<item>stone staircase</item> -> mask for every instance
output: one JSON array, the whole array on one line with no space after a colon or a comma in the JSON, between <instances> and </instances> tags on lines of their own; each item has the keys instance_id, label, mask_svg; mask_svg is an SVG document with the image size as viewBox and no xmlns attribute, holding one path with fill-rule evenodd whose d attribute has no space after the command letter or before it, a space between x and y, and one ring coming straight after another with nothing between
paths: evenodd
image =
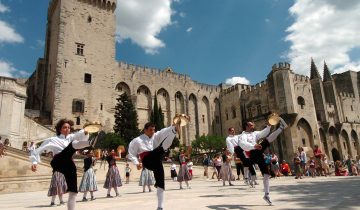
<instances>
[{"instance_id":1,"label":"stone staircase","mask_svg":"<svg viewBox=\"0 0 360 210\"><path fill-rule=\"evenodd\" d=\"M50 165L51 158L42 156L42 163L39 164L37 172L31 172L31 164L29 160L28 153L24 151L9 147L6 150L6 155L0 158L0 194L3 194L19 192L27 192L32 191L47 190L49 186L51 179L52 173L52 169ZM83 171L79 166L78 169L78 176L82 177Z\"/></svg>"}]
</instances>

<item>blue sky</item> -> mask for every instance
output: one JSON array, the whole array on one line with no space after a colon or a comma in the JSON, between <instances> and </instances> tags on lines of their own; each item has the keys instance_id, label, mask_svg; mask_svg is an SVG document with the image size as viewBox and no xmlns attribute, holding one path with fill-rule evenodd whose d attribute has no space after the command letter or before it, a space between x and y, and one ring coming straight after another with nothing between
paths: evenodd
<instances>
[{"instance_id":1,"label":"blue sky","mask_svg":"<svg viewBox=\"0 0 360 210\"><path fill-rule=\"evenodd\" d=\"M358 32L360 25L360 1L350 0L344 2L340 0L297 0L293 1L287 0L153 0L118 0L117 17L117 28L116 59L120 61L162 69L169 66L176 72L189 75L195 81L210 84L218 84L232 78L229 82L234 83L238 82L254 84L266 79L266 75L270 72L272 64L284 61L291 63L293 71L300 74L309 75L310 58L313 57L321 74L325 59L332 72L340 72L350 69L358 72L360 65L360 36ZM26 77L35 69L37 58L43 57L47 9L49 0L0 0L0 75L19 77Z\"/></svg>"}]
</instances>

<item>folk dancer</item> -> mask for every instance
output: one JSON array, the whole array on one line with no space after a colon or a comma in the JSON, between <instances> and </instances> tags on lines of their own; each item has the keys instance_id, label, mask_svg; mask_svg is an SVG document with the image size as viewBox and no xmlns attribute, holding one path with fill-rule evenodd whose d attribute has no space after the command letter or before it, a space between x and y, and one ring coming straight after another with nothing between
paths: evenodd
<instances>
[{"instance_id":1,"label":"folk dancer","mask_svg":"<svg viewBox=\"0 0 360 210\"><path fill-rule=\"evenodd\" d=\"M163 129L155 133L155 126L153 123L149 122L144 125L144 134L137 137L130 142L128 151L129 153L128 158L136 165L138 170L139 170L143 167L148 169L154 172L155 180L155 187L157 188L158 210L162 210L164 201L164 192L165 188L164 173L162 162L165 152L171 145L176 134L179 129L180 124L180 120L176 123L169 127ZM139 162L138 157L139 155L142 163Z\"/></svg>"},{"instance_id":2,"label":"folk dancer","mask_svg":"<svg viewBox=\"0 0 360 210\"><path fill-rule=\"evenodd\" d=\"M96 159L95 158L93 155L93 152L90 150L87 154L87 158L84 159L84 174L81 181L79 188L79 191L84 193L82 201L88 201L88 199L86 197L88 192L90 192L91 197L91 201L96 199L95 198L93 192L97 191L98 190L97 185L95 171L94 173L93 167L95 164Z\"/></svg>"},{"instance_id":3,"label":"folk dancer","mask_svg":"<svg viewBox=\"0 0 360 210\"><path fill-rule=\"evenodd\" d=\"M270 173L267 166L266 167L265 161L263 155L264 152L270 145L287 126L284 120L280 117L280 125L278 129L273 132L268 136L266 135L270 132L270 127L269 125L261 131L254 131L255 125L252 121L245 122L245 130L239 137L239 145L244 152L244 155L249 158L252 163L257 163L263 176L264 190L265 194L263 198L269 205L272 205L269 195L269 183ZM267 136L259 145L257 141L264 137Z\"/></svg>"},{"instance_id":4,"label":"folk dancer","mask_svg":"<svg viewBox=\"0 0 360 210\"><path fill-rule=\"evenodd\" d=\"M31 168L33 172L37 172L37 164L41 162L40 157L41 154L44 150L52 152L54 156L51 162L51 166L53 169L53 174L62 180L60 173L65 177L65 179L67 186L67 192L69 192L69 196L67 206L68 210L72 210L75 209L75 202L76 196L78 192L77 187L77 176L75 163L73 162L72 157L76 150L91 146L94 141L95 143L98 136L89 141L89 136L86 131L82 130L74 134L70 134L72 130L72 126L74 125L73 121L65 119L61 119L55 126L57 136L48 138L42 143L40 147L30 152L30 160L32 164ZM62 188L64 186L60 183L64 181L56 181L58 187Z\"/></svg>"}]
</instances>

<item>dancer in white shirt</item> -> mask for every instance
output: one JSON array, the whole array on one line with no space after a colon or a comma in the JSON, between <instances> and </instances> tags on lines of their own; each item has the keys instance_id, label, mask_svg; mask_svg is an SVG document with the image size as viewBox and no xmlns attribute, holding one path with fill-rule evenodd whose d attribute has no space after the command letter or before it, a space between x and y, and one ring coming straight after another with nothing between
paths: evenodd
<instances>
[{"instance_id":1,"label":"dancer in white shirt","mask_svg":"<svg viewBox=\"0 0 360 210\"><path fill-rule=\"evenodd\" d=\"M251 162L258 164L259 167L264 177L263 179L264 187L265 194L263 198L269 205L272 205L269 195L269 182L270 174L269 169L266 165L263 155L264 150L270 146L270 143L274 141L278 136L287 126L284 120L280 118L280 127L268 136L265 134L268 134L267 129L270 131L270 126L267 126L262 132L254 131L255 125L252 121L248 121L244 123L245 131L239 136L239 140L238 144L245 153L245 156L250 158ZM266 136L267 136L261 143L257 141Z\"/></svg>"},{"instance_id":2,"label":"dancer in white shirt","mask_svg":"<svg viewBox=\"0 0 360 210\"><path fill-rule=\"evenodd\" d=\"M55 126L57 136L46 139L41 145L40 147L30 152L30 159L32 163L31 168L33 172L37 172L37 164L41 162L40 157L41 154L44 150L52 152L54 156L51 162L51 164L54 173L58 172L64 175L67 184L69 195L67 206L69 210L75 209L75 199L78 192L77 187L77 176L75 163L73 162L72 157L76 150L91 146L91 143L96 141L88 142L89 136L86 131L82 130L74 134L70 134L72 130L72 126L74 125L73 121L65 119L61 119Z\"/></svg>"},{"instance_id":3,"label":"dancer in white shirt","mask_svg":"<svg viewBox=\"0 0 360 210\"><path fill-rule=\"evenodd\" d=\"M143 167L144 167L154 172L155 180L155 186L157 189L158 206L158 210L163 210L164 194L165 185L164 178L164 171L163 167L162 162L165 152L171 145L176 134L179 129L180 119L177 124L173 124L172 126L165 128L155 133L155 125L149 122L145 124L144 129L144 134L134 139L130 142L128 151L129 153L128 158L136 165L139 171ZM139 156L142 162L142 163L139 162L138 157Z\"/></svg>"}]
</instances>

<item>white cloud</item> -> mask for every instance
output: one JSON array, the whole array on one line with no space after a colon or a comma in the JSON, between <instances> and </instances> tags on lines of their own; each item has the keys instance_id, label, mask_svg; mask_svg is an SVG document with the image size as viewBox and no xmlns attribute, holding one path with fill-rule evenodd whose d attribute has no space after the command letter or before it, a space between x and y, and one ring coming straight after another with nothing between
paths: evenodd
<instances>
[{"instance_id":1,"label":"white cloud","mask_svg":"<svg viewBox=\"0 0 360 210\"><path fill-rule=\"evenodd\" d=\"M30 75L31 74L25 71L19 70L14 67L13 64L7 61L0 59L0 76L10 77L21 78L29 77Z\"/></svg>"},{"instance_id":2,"label":"white cloud","mask_svg":"<svg viewBox=\"0 0 360 210\"><path fill-rule=\"evenodd\" d=\"M294 17L295 21L286 31L290 33L286 36L285 40L291 42L290 50L288 52L287 56L292 65L292 69L299 73L309 75L311 56L317 64L321 64L325 60L331 72L339 72L350 69L358 72L360 69L360 56L351 60L349 53L352 49L360 47L360 35L359 31L360 25L360 1L354 0L319 0L315 1L309 0L296 0L294 5L289 10L290 14ZM317 67L322 74L322 65Z\"/></svg>"},{"instance_id":3,"label":"white cloud","mask_svg":"<svg viewBox=\"0 0 360 210\"><path fill-rule=\"evenodd\" d=\"M10 11L8 7L7 7L0 2L0 13L2 13Z\"/></svg>"},{"instance_id":4,"label":"white cloud","mask_svg":"<svg viewBox=\"0 0 360 210\"><path fill-rule=\"evenodd\" d=\"M231 77L233 78L226 79L225 84L231 85L240 84L244 84L249 85L250 83L250 81L244 77Z\"/></svg>"},{"instance_id":5,"label":"white cloud","mask_svg":"<svg viewBox=\"0 0 360 210\"><path fill-rule=\"evenodd\" d=\"M117 0L116 19L117 23L116 32L116 38L118 42L120 42L125 39L131 39L135 43L142 47L146 53L153 54L158 53L159 48L165 47L165 43L157 37L163 29L172 24L171 20L171 16L173 13L171 6L172 0L130 0Z\"/></svg>"},{"instance_id":6,"label":"white cloud","mask_svg":"<svg viewBox=\"0 0 360 210\"><path fill-rule=\"evenodd\" d=\"M271 22L270 21L270 19L266 18L265 21L267 23Z\"/></svg>"},{"instance_id":7,"label":"white cloud","mask_svg":"<svg viewBox=\"0 0 360 210\"><path fill-rule=\"evenodd\" d=\"M186 13L182 12L181 13L180 11L179 16L183 18L186 17Z\"/></svg>"},{"instance_id":8,"label":"white cloud","mask_svg":"<svg viewBox=\"0 0 360 210\"><path fill-rule=\"evenodd\" d=\"M23 37L17 33L14 29L5 22L0 20L0 44L3 43L7 43L5 42L12 43L20 43L24 41Z\"/></svg>"},{"instance_id":9,"label":"white cloud","mask_svg":"<svg viewBox=\"0 0 360 210\"><path fill-rule=\"evenodd\" d=\"M191 32L193 28L191 27L190 27L185 31L189 33L190 32Z\"/></svg>"}]
</instances>

